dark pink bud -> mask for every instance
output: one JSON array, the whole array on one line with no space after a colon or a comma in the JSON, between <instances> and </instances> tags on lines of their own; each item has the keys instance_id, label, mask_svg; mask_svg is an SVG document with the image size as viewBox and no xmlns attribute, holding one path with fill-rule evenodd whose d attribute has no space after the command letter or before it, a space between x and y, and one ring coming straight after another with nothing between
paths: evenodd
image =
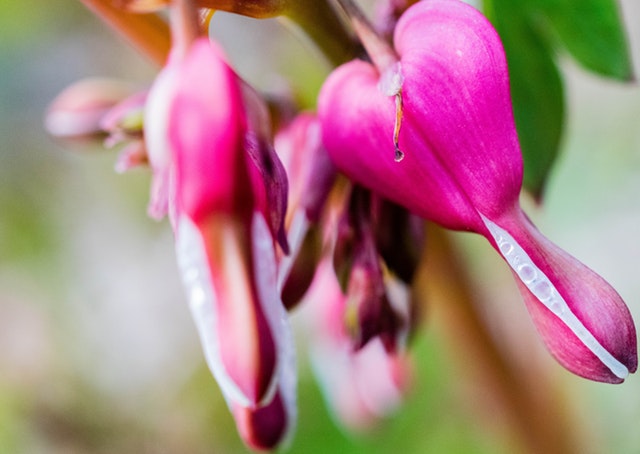
<instances>
[{"instance_id":1,"label":"dark pink bud","mask_svg":"<svg viewBox=\"0 0 640 454\"><path fill-rule=\"evenodd\" d=\"M271 450L280 444L287 433L291 423L285 404L280 393L276 393L272 400L264 406L256 408L245 407L234 405L232 409L238 430L244 442L253 449L258 450Z\"/></svg>"},{"instance_id":2,"label":"dark pink bud","mask_svg":"<svg viewBox=\"0 0 640 454\"><path fill-rule=\"evenodd\" d=\"M345 325L353 341L354 348L360 349L373 338L379 336L386 348L391 351L396 350L396 340L403 327L403 323L392 307L387 297L381 260L376 247L371 216L371 192L360 187L355 187L351 192L345 212L339 221L334 256L334 265L343 284L346 294Z\"/></svg>"},{"instance_id":3,"label":"dark pink bud","mask_svg":"<svg viewBox=\"0 0 640 454\"><path fill-rule=\"evenodd\" d=\"M243 83L243 99L246 107L248 122L248 129L245 139L245 148L252 164L250 171L257 200L257 204L261 209L269 223L273 235L285 254L289 254L289 246L285 231L285 219L287 208L289 187L286 171L275 150L272 143L271 124L268 109L264 101L252 87Z\"/></svg>"},{"instance_id":4,"label":"dark pink bud","mask_svg":"<svg viewBox=\"0 0 640 454\"><path fill-rule=\"evenodd\" d=\"M289 203L286 220L289 238L292 249L290 256L282 258L280 265L280 285L282 289L283 301L289 309L294 307L306 291L313 277L321 250L321 241L319 233L314 224L318 222L330 191L336 178L337 172L321 142L320 125L315 115L311 113L301 113L279 130L275 138L275 147L288 173L290 182Z\"/></svg>"}]
</instances>

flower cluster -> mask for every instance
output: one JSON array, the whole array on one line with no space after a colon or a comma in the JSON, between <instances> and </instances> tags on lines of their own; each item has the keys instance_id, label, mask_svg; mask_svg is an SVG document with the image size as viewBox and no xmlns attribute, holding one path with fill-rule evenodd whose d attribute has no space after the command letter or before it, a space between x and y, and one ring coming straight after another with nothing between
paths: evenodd
<instances>
[{"instance_id":1,"label":"flower cluster","mask_svg":"<svg viewBox=\"0 0 640 454\"><path fill-rule=\"evenodd\" d=\"M147 164L153 173L149 214L157 219L167 215L174 232L177 260L208 365L219 384L245 443L256 449L271 449L286 440L295 420L295 355L288 313L300 303L309 307L308 330L315 366L338 415L348 425L358 427L398 406L411 370L405 348L417 313L410 291L424 239L423 220L484 235L509 266L540 335L559 363L576 374L597 381L618 383L637 368L636 335L630 313L618 294L602 278L542 236L519 207L523 165L512 114L507 67L499 36L478 10L458 0L395 1L376 32L350 1L341 1L366 52L333 70L318 95L317 113L280 109L277 123L271 120L266 100L236 74L218 45L203 34L201 8L221 8L256 17L284 15L300 19L309 2L198 1L121 1L130 12L170 8L171 51L150 90L139 93L110 80L85 81L66 90L51 106L46 127L57 137L106 137L109 146L126 142L117 169Z\"/></svg>"}]
</instances>

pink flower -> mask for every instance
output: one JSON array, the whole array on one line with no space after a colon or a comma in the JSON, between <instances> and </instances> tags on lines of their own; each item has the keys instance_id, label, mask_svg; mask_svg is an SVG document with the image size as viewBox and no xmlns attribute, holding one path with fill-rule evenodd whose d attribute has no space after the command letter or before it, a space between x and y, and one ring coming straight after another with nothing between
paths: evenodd
<instances>
[{"instance_id":1,"label":"pink flower","mask_svg":"<svg viewBox=\"0 0 640 454\"><path fill-rule=\"evenodd\" d=\"M394 41L399 62L380 71L365 61L353 61L338 68L326 81L319 98L319 115L323 129L323 141L337 167L350 178L426 218L452 229L473 231L485 235L509 264L538 329L551 352L566 368L577 374L594 380L618 383L637 368L636 335L630 313L619 295L598 275L545 239L532 225L520 209L518 200L522 181L522 161L512 113L506 60L499 38L489 22L474 8L457 0L430 0L413 5L401 18L395 30ZM394 162L394 126L399 111L402 115L397 143L405 155L401 162ZM397 110L399 96L403 105Z\"/></svg>"},{"instance_id":2,"label":"pink flower","mask_svg":"<svg viewBox=\"0 0 640 454\"><path fill-rule=\"evenodd\" d=\"M177 256L193 316L199 331L207 361L238 423L241 433L249 444L276 444L292 424L292 405L282 403L292 402L296 382L289 377L295 369L291 360L292 343L284 309L277 292L275 245L273 232L266 218L268 214L268 188L260 177L269 174L259 170L247 151L248 123L240 81L226 62L220 50L205 38L199 38L189 45L185 55L174 52L149 93L145 117L145 137L154 174L151 211L156 216L168 212L175 231ZM248 421L259 421L264 413L271 414L269 433L254 434Z\"/></svg>"},{"instance_id":3,"label":"pink flower","mask_svg":"<svg viewBox=\"0 0 640 454\"><path fill-rule=\"evenodd\" d=\"M381 337L377 336L356 352L344 319L348 316L347 297L342 292L330 260L326 258L318 267L315 278L306 296L301 311L309 322L307 332L310 337L310 354L314 371L320 382L325 398L337 419L348 427L355 429L366 429L382 418L389 415L398 408L401 403L410 379L410 368L407 358L399 351L389 352L383 344Z\"/></svg>"}]
</instances>

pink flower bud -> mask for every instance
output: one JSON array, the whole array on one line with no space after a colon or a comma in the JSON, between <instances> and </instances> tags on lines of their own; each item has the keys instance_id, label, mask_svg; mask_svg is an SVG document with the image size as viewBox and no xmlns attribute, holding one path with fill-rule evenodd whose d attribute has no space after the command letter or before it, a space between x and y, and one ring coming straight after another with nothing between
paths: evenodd
<instances>
[{"instance_id":1,"label":"pink flower bud","mask_svg":"<svg viewBox=\"0 0 640 454\"><path fill-rule=\"evenodd\" d=\"M83 79L68 87L57 96L48 109L45 119L45 127L52 136L63 139L76 139L105 136L105 131L101 123L105 115L116 105L133 94L133 87L129 84L118 80L98 78Z\"/></svg>"}]
</instances>

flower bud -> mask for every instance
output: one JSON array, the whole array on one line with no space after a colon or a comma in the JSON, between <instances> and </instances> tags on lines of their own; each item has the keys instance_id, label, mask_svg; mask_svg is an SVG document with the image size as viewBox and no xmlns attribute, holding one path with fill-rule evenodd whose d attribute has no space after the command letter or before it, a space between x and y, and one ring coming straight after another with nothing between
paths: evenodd
<instances>
[{"instance_id":1,"label":"flower bud","mask_svg":"<svg viewBox=\"0 0 640 454\"><path fill-rule=\"evenodd\" d=\"M59 94L51 104L45 117L45 127L50 134L57 138L69 140L78 139L99 138L104 137L105 133L102 123L104 117L113 107L134 93L133 89L130 84L114 79L92 78L79 81L68 87Z\"/></svg>"}]
</instances>

